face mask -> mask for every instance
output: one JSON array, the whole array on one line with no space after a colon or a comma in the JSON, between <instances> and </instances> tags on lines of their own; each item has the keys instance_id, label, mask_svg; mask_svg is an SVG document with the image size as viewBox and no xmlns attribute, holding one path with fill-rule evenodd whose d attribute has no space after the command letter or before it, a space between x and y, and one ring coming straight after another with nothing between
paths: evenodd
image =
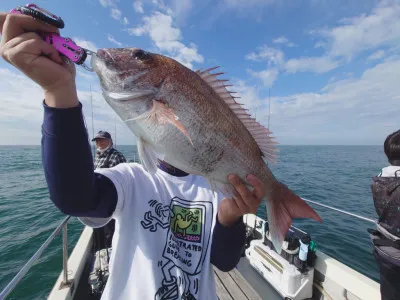
<instances>
[{"instance_id":1,"label":"face mask","mask_svg":"<svg viewBox=\"0 0 400 300\"><path fill-rule=\"evenodd\" d=\"M101 153L103 153L110 149L112 145L110 143L109 146L103 149L97 148L97 151Z\"/></svg>"}]
</instances>

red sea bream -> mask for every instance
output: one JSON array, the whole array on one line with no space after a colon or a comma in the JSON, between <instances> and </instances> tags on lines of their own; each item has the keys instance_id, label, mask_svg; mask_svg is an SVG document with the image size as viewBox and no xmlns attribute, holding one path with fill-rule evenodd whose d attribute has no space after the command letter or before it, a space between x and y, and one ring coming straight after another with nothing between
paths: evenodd
<instances>
[{"instance_id":1,"label":"red sea bream","mask_svg":"<svg viewBox=\"0 0 400 300\"><path fill-rule=\"evenodd\" d=\"M228 174L236 173L245 183L247 174L253 174L263 181L266 188L266 205L270 231L275 248L280 252L282 242L293 218L311 218L321 221L317 213L285 185L279 182L271 172L264 160L271 162L276 159L275 143L269 130L261 125L253 118L246 111L227 90L225 81L218 78L221 73L211 73L214 68L202 71L193 71L171 58L135 48L100 49L92 60L92 65L100 80L105 99L137 137L139 155L145 168L150 172L156 172L157 159L161 159L174 166L188 173L201 175L208 179L213 189L221 191L227 197L233 197L233 189L227 179Z\"/></svg>"}]
</instances>

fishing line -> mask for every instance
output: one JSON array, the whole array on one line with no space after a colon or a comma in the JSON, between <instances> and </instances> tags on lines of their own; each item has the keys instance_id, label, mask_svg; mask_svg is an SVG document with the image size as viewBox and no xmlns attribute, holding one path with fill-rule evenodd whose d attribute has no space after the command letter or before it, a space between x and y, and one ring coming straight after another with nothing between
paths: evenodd
<instances>
[{"instance_id":1,"label":"fishing line","mask_svg":"<svg viewBox=\"0 0 400 300\"><path fill-rule=\"evenodd\" d=\"M317 202L304 198L302 198L304 201L312 203L316 205L318 205L335 211L348 215L373 223L376 223L376 220L375 220L365 217L352 213L346 211L333 207L323 204Z\"/></svg>"}]
</instances>

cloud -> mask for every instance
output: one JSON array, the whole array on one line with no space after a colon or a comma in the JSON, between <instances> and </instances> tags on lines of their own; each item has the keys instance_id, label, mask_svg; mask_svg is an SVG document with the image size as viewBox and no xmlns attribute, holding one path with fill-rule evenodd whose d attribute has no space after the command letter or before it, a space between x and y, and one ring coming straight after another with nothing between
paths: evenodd
<instances>
[{"instance_id":1,"label":"cloud","mask_svg":"<svg viewBox=\"0 0 400 300\"><path fill-rule=\"evenodd\" d=\"M235 82L234 80L234 85L233 89L237 92L240 97L237 101L244 105L246 109L248 109L253 116L255 115L259 107L263 104L263 100L260 98L259 94L259 90L254 86L248 85L245 81L241 80L236 80Z\"/></svg>"},{"instance_id":2,"label":"cloud","mask_svg":"<svg viewBox=\"0 0 400 300\"><path fill-rule=\"evenodd\" d=\"M160 12L156 12L149 16L142 17L143 24L137 27L128 29L128 32L132 35L141 36L148 35L159 50L166 53L179 61L183 64L192 69L194 63L202 63L204 60L203 56L198 53L197 45L191 43L188 47L180 41L183 39L180 29L174 26L172 16L164 14Z\"/></svg>"},{"instance_id":3,"label":"cloud","mask_svg":"<svg viewBox=\"0 0 400 300\"><path fill-rule=\"evenodd\" d=\"M276 80L280 71L289 73L306 72L313 72L318 74L327 72L338 67L339 63L327 56L315 57L304 57L286 60L283 52L278 49L264 45L265 46L259 47L257 52L252 52L246 55L246 59L256 61L263 61L267 62L268 69L261 71L256 71L250 70L250 74L259 79L261 79L266 87L271 87Z\"/></svg>"},{"instance_id":4,"label":"cloud","mask_svg":"<svg viewBox=\"0 0 400 300\"><path fill-rule=\"evenodd\" d=\"M84 48L88 49L94 52L97 52L97 46L92 42L80 37L74 37L73 39L76 44L83 48Z\"/></svg>"},{"instance_id":5,"label":"cloud","mask_svg":"<svg viewBox=\"0 0 400 300\"><path fill-rule=\"evenodd\" d=\"M112 18L121 22L121 24L125 25L129 24L129 20L125 17L122 17L122 12L117 6L116 2L118 2L118 0L99 0L100 4L105 8L109 8L110 10L110 15Z\"/></svg>"},{"instance_id":6,"label":"cloud","mask_svg":"<svg viewBox=\"0 0 400 300\"><path fill-rule=\"evenodd\" d=\"M384 50L379 50L370 55L367 59L369 61L374 60L378 60L384 58L386 54Z\"/></svg>"},{"instance_id":7,"label":"cloud","mask_svg":"<svg viewBox=\"0 0 400 300\"><path fill-rule=\"evenodd\" d=\"M223 0L224 5L229 8L238 9L245 9L263 6L267 6L273 4L274 4L278 1L275 0Z\"/></svg>"},{"instance_id":8,"label":"cloud","mask_svg":"<svg viewBox=\"0 0 400 300\"><path fill-rule=\"evenodd\" d=\"M121 18L122 13L119 9L115 8L114 8L112 9L111 10L111 17L117 20L120 20Z\"/></svg>"},{"instance_id":9,"label":"cloud","mask_svg":"<svg viewBox=\"0 0 400 300\"><path fill-rule=\"evenodd\" d=\"M399 124L396 120L400 114L400 86L398 82L398 71L400 67L400 59L391 59L369 68L362 73L360 77L337 81L328 84L319 91L307 93L296 93L285 96L271 96L271 129L278 142L282 144L377 144L381 145L386 135L398 128ZM43 93L39 87L20 72L0 67L0 96L3 108L0 112L0 141L4 144L40 144L40 129L43 113L41 102L43 98ZM241 97L238 101L246 105L262 124L266 125L268 118L268 99L262 97L259 90L255 86L247 85L245 81L237 80L232 89L238 92ZM101 129L109 131L113 134L116 115L104 100L97 84L92 83L93 87L92 93L93 103L95 132ZM92 136L90 94L89 89L79 91L79 98L82 102L88 131ZM117 125L119 144L133 143L135 136L117 119Z\"/></svg>"},{"instance_id":10,"label":"cloud","mask_svg":"<svg viewBox=\"0 0 400 300\"><path fill-rule=\"evenodd\" d=\"M0 119L2 123L8 119L18 119L28 121L34 123L41 119L41 115L37 113L40 108L40 102L43 97L42 89L35 83L18 71L14 71L4 68L0 68L0 76L2 79L0 82L0 97L3 109L0 112Z\"/></svg>"},{"instance_id":11,"label":"cloud","mask_svg":"<svg viewBox=\"0 0 400 300\"><path fill-rule=\"evenodd\" d=\"M280 37L279 37L273 40L273 43L280 44L285 44L289 42L287 38L283 36L282 36Z\"/></svg>"},{"instance_id":12,"label":"cloud","mask_svg":"<svg viewBox=\"0 0 400 300\"><path fill-rule=\"evenodd\" d=\"M40 145L41 135L41 127L43 120L43 110L42 103L44 96L42 89L35 83L19 71L5 68L0 68L0 97L3 109L0 112L0 144L17 144L22 145L33 144ZM92 86L92 94L89 89L82 90L78 90L78 96L83 106L83 111L88 131L90 138L92 135L92 127L91 110L93 107L94 117L93 123L95 132L101 129L114 133L114 128L116 123L120 144L133 144L135 140L133 133L121 122L116 114L109 106L103 98L100 88L97 82L93 82L94 77L87 77L91 75L83 73L77 67L78 76L82 76L78 81L91 80L86 83Z\"/></svg>"},{"instance_id":13,"label":"cloud","mask_svg":"<svg viewBox=\"0 0 400 300\"><path fill-rule=\"evenodd\" d=\"M391 47L392 50L400 41L400 3L397 1L383 1L375 7L370 14L362 14L356 17L341 20L339 25L331 28L320 29L311 31L311 34L320 38L315 45L316 48L322 48L325 52L320 56L315 56L285 59L285 55L281 50L265 45L259 48L257 52L253 52L247 55L245 58L256 61L266 61L268 66L274 65L282 72L292 73L303 72L312 72L318 74L326 73L337 68L347 62L349 62L357 55L363 52L378 49L378 50L367 58L368 61L382 59L385 54L385 50L381 47ZM274 82L270 80L269 70L259 72L251 72L254 76L261 79L269 86ZM273 43L279 45L288 45L290 42L286 37L282 36L273 40Z\"/></svg>"},{"instance_id":14,"label":"cloud","mask_svg":"<svg viewBox=\"0 0 400 300\"><path fill-rule=\"evenodd\" d=\"M323 43L327 49L328 56L337 57L344 57L348 59L352 59L356 55L364 51L376 49L385 46L394 46L398 44L400 40L400 3L397 1L383 1L375 7L370 14L362 14L356 17L344 19L341 20L342 25L329 29L318 30L313 33L320 36L324 39Z\"/></svg>"},{"instance_id":15,"label":"cloud","mask_svg":"<svg viewBox=\"0 0 400 300\"><path fill-rule=\"evenodd\" d=\"M271 87L276 80L279 72L278 71L277 69L273 68L265 70L258 72L256 72L252 70L249 70L249 73L253 76L257 78L261 79L265 87Z\"/></svg>"},{"instance_id":16,"label":"cloud","mask_svg":"<svg viewBox=\"0 0 400 300\"><path fill-rule=\"evenodd\" d=\"M124 44L118 41L110 34L108 34L107 37L108 40L112 43L118 46L118 47L122 47L123 45Z\"/></svg>"},{"instance_id":17,"label":"cloud","mask_svg":"<svg viewBox=\"0 0 400 300\"><path fill-rule=\"evenodd\" d=\"M171 51L175 48L180 44L179 40L181 39L181 31L177 28L173 26L173 21L172 17L159 12L155 12L152 16L143 17L143 24L140 26L132 28L128 30L129 33L138 36L149 35L152 40L156 45L159 48L167 51Z\"/></svg>"},{"instance_id":18,"label":"cloud","mask_svg":"<svg viewBox=\"0 0 400 300\"><path fill-rule=\"evenodd\" d=\"M97 79L97 77L92 73L87 72L82 70L83 69L79 68L80 67L76 68L76 73L79 80L80 77L80 79L88 81L93 81Z\"/></svg>"},{"instance_id":19,"label":"cloud","mask_svg":"<svg viewBox=\"0 0 400 300\"><path fill-rule=\"evenodd\" d=\"M172 11L175 18L178 24L179 24L185 21L188 17L191 10L193 9L194 5L193 0L172 0L171 3Z\"/></svg>"},{"instance_id":20,"label":"cloud","mask_svg":"<svg viewBox=\"0 0 400 300\"><path fill-rule=\"evenodd\" d=\"M162 12L173 17L176 24L180 26L186 26L186 22L192 12L197 13L207 6L212 0L204 0L200 1L190 0L170 0L166 1L160 0L151 0L156 9Z\"/></svg>"},{"instance_id":21,"label":"cloud","mask_svg":"<svg viewBox=\"0 0 400 300\"><path fill-rule=\"evenodd\" d=\"M165 13L169 15L173 15L173 11L165 4L163 0L152 0L153 5L158 9L165 12Z\"/></svg>"},{"instance_id":22,"label":"cloud","mask_svg":"<svg viewBox=\"0 0 400 300\"><path fill-rule=\"evenodd\" d=\"M123 26L124 25L128 25L129 23L129 21L127 17L124 17L122 21Z\"/></svg>"},{"instance_id":23,"label":"cloud","mask_svg":"<svg viewBox=\"0 0 400 300\"><path fill-rule=\"evenodd\" d=\"M285 61L284 53L281 50L265 45L258 48L258 52L252 52L246 55L246 59L254 61L266 61L268 68L262 71L256 71L249 69L248 72L254 77L261 80L265 87L271 87L277 79L279 72L284 65Z\"/></svg>"},{"instance_id":24,"label":"cloud","mask_svg":"<svg viewBox=\"0 0 400 300\"><path fill-rule=\"evenodd\" d=\"M247 55L246 58L250 60L257 61L267 61L269 66L270 65L282 65L284 62L284 53L280 50L265 45L261 47L259 47L258 52L253 52Z\"/></svg>"},{"instance_id":25,"label":"cloud","mask_svg":"<svg viewBox=\"0 0 400 300\"><path fill-rule=\"evenodd\" d=\"M273 40L273 43L276 44L280 44L290 47L294 47L297 45L289 41L286 37L282 36L279 37Z\"/></svg>"},{"instance_id":26,"label":"cloud","mask_svg":"<svg viewBox=\"0 0 400 300\"><path fill-rule=\"evenodd\" d=\"M82 104L85 121L90 138L94 134L100 130L108 131L115 138L115 127L118 139L116 143L123 144L133 144L136 140L134 135L120 119L118 115L114 112L104 99L101 92L98 90L98 86L95 85L91 93L90 90L78 90L78 96ZM93 110L93 121L92 118L92 108Z\"/></svg>"},{"instance_id":27,"label":"cloud","mask_svg":"<svg viewBox=\"0 0 400 300\"><path fill-rule=\"evenodd\" d=\"M106 8L110 6L113 6L114 5L114 1L110 0L99 0L100 4L104 7Z\"/></svg>"},{"instance_id":28,"label":"cloud","mask_svg":"<svg viewBox=\"0 0 400 300\"><path fill-rule=\"evenodd\" d=\"M325 73L334 69L339 66L339 62L332 59L326 56L320 57L304 57L296 59L291 59L285 62L284 68L288 73L307 72L311 72L319 74L321 73Z\"/></svg>"},{"instance_id":29,"label":"cloud","mask_svg":"<svg viewBox=\"0 0 400 300\"><path fill-rule=\"evenodd\" d=\"M380 63L364 71L360 78L352 78L327 84L320 92L294 94L282 97L273 97L271 106L272 114L271 125L279 142L286 144L381 144L385 136L392 131L398 129L398 122L391 122L397 119L400 112L400 87L398 83L398 70L400 66L400 59ZM260 110L258 115L261 120L267 120L268 110L265 106Z\"/></svg>"},{"instance_id":30,"label":"cloud","mask_svg":"<svg viewBox=\"0 0 400 300\"><path fill-rule=\"evenodd\" d=\"M143 5L142 1L134 1L133 4L134 10L138 13L139 13L143 14L144 12Z\"/></svg>"}]
</instances>

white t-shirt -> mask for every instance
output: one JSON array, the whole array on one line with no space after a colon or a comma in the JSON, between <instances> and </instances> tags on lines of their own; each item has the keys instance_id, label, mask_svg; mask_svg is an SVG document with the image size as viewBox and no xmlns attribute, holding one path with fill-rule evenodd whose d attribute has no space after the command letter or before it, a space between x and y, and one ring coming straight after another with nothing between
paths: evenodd
<instances>
[{"instance_id":1,"label":"white t-shirt","mask_svg":"<svg viewBox=\"0 0 400 300\"><path fill-rule=\"evenodd\" d=\"M390 165L382 169L381 173L379 175L382 177L395 177L397 175L399 178L400 176L400 167L398 166L394 166Z\"/></svg>"},{"instance_id":2,"label":"white t-shirt","mask_svg":"<svg viewBox=\"0 0 400 300\"><path fill-rule=\"evenodd\" d=\"M100 169L95 171L108 177L115 185L118 195L118 200L115 212L112 216L115 220L115 231L112 243L113 249L110 260L110 275L101 300L145 300L149 299L162 300L188 299L195 300L217 300L213 270L210 261L211 242L218 204L222 199L222 195L213 193L206 179L200 176L190 175L183 177L172 176L160 169L153 175L145 171L140 164L130 164L124 163L109 169ZM111 219L87 218L80 218L82 222L89 226L100 227L104 225Z\"/></svg>"}]
</instances>

